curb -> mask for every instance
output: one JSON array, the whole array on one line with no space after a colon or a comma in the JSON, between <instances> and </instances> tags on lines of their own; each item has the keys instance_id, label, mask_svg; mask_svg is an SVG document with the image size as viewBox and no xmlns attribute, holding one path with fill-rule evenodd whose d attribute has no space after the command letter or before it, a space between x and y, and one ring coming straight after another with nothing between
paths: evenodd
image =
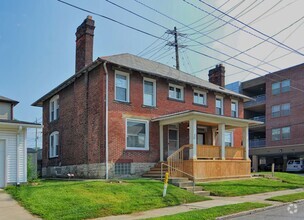
<instances>
[{"instance_id":1,"label":"curb","mask_svg":"<svg viewBox=\"0 0 304 220\"><path fill-rule=\"evenodd\" d=\"M284 206L291 204L295 204L299 203L304 202L304 199L300 200L298 200L293 202L289 202L276 205L272 205L267 207L255 209L247 211L245 211L238 213L233 214L220 217L216 218L216 220L226 220L238 217L242 217L242 216L254 214L265 211L273 209Z\"/></svg>"}]
</instances>

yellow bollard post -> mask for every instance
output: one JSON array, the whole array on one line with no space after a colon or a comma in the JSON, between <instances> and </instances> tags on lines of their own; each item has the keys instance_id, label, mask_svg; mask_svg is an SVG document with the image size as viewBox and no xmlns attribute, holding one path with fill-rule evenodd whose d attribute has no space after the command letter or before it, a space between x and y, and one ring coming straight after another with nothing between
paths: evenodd
<instances>
[{"instance_id":1,"label":"yellow bollard post","mask_svg":"<svg viewBox=\"0 0 304 220\"><path fill-rule=\"evenodd\" d=\"M163 197L167 196L166 195L168 184L169 174L167 171L165 174L164 184Z\"/></svg>"}]
</instances>

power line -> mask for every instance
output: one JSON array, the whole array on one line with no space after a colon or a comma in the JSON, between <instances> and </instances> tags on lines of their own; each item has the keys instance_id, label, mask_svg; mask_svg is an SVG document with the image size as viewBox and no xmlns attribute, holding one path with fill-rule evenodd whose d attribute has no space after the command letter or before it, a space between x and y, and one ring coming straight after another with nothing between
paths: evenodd
<instances>
[{"instance_id":1,"label":"power line","mask_svg":"<svg viewBox=\"0 0 304 220\"><path fill-rule=\"evenodd\" d=\"M159 38L154 41L148 46L138 53L137 52L137 56L141 56L139 55L141 54L148 49L158 41L161 40ZM159 37L161 38L167 33L164 33L164 34Z\"/></svg>"},{"instance_id":2,"label":"power line","mask_svg":"<svg viewBox=\"0 0 304 220\"><path fill-rule=\"evenodd\" d=\"M241 24L244 25L250 29L266 37L283 46L289 49L302 56L304 56L304 54L299 52L293 48L281 42L270 36L255 28L254 28L247 24L222 11L207 3L202 0L197 0L200 2L206 5L211 8L212 8L221 13L232 19ZM187 0L182 0L185 1Z\"/></svg>"}]
</instances>

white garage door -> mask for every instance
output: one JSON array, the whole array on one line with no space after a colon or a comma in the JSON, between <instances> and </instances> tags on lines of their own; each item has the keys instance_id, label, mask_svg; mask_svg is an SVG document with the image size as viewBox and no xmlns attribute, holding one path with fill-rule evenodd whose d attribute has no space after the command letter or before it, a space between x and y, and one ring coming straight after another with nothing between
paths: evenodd
<instances>
[{"instance_id":1,"label":"white garage door","mask_svg":"<svg viewBox=\"0 0 304 220\"><path fill-rule=\"evenodd\" d=\"M0 188L4 187L5 185L5 178L3 177L5 177L4 173L5 175L5 142L4 140L0 140Z\"/></svg>"}]
</instances>

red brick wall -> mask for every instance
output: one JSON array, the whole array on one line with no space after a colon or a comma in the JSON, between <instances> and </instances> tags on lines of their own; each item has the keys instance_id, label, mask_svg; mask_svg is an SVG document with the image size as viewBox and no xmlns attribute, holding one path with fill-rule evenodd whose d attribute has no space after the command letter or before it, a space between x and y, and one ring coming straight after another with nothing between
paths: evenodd
<instances>
[{"instance_id":1,"label":"red brick wall","mask_svg":"<svg viewBox=\"0 0 304 220\"><path fill-rule=\"evenodd\" d=\"M49 123L49 100L45 100L43 108L44 127L43 156L43 166L54 165L67 165L89 163L105 162L105 75L102 64L87 75L85 74L78 78L73 83L63 90L59 92L60 99L60 120ZM114 71L112 66L108 64L109 76L109 162L121 161L140 162L157 162L159 159L159 126L157 122L149 122L150 130L150 147L148 151L126 150L125 135L125 118L131 117L147 119L157 116L191 109L213 114L215 113L215 94L209 90L208 95L207 106L199 106L193 104L193 88L188 85L185 86L184 93L184 102L168 100L168 82L166 79L156 78L157 84L157 108L143 107L143 75L136 72L130 73L130 103L122 103L114 100ZM53 131L59 131L60 137L59 157L54 159L48 159L49 134ZM188 123L182 123L180 126L180 145L188 144ZM226 116L231 116L231 98L225 95L224 102L224 112ZM236 130L234 142L236 146L242 145L238 130ZM164 141L165 155L167 148L167 125L164 129ZM239 117L243 118L242 102L240 100L239 105Z\"/></svg>"},{"instance_id":2,"label":"red brick wall","mask_svg":"<svg viewBox=\"0 0 304 220\"><path fill-rule=\"evenodd\" d=\"M296 66L275 73L267 75L266 80L266 142L266 146L280 146L296 144L302 144L304 135L304 117L302 117L304 110L304 74L303 76L304 68L304 64ZM275 128L288 127L286 126L290 126L291 132L291 138L287 140L272 141L272 129ZM272 83L279 81L283 81L285 79L290 79L291 87L292 87L289 92L281 93L277 95L272 95ZM286 103L290 103L291 110L291 114L289 116L285 116L277 117L273 118L271 114L273 105L280 105Z\"/></svg>"}]
</instances>

